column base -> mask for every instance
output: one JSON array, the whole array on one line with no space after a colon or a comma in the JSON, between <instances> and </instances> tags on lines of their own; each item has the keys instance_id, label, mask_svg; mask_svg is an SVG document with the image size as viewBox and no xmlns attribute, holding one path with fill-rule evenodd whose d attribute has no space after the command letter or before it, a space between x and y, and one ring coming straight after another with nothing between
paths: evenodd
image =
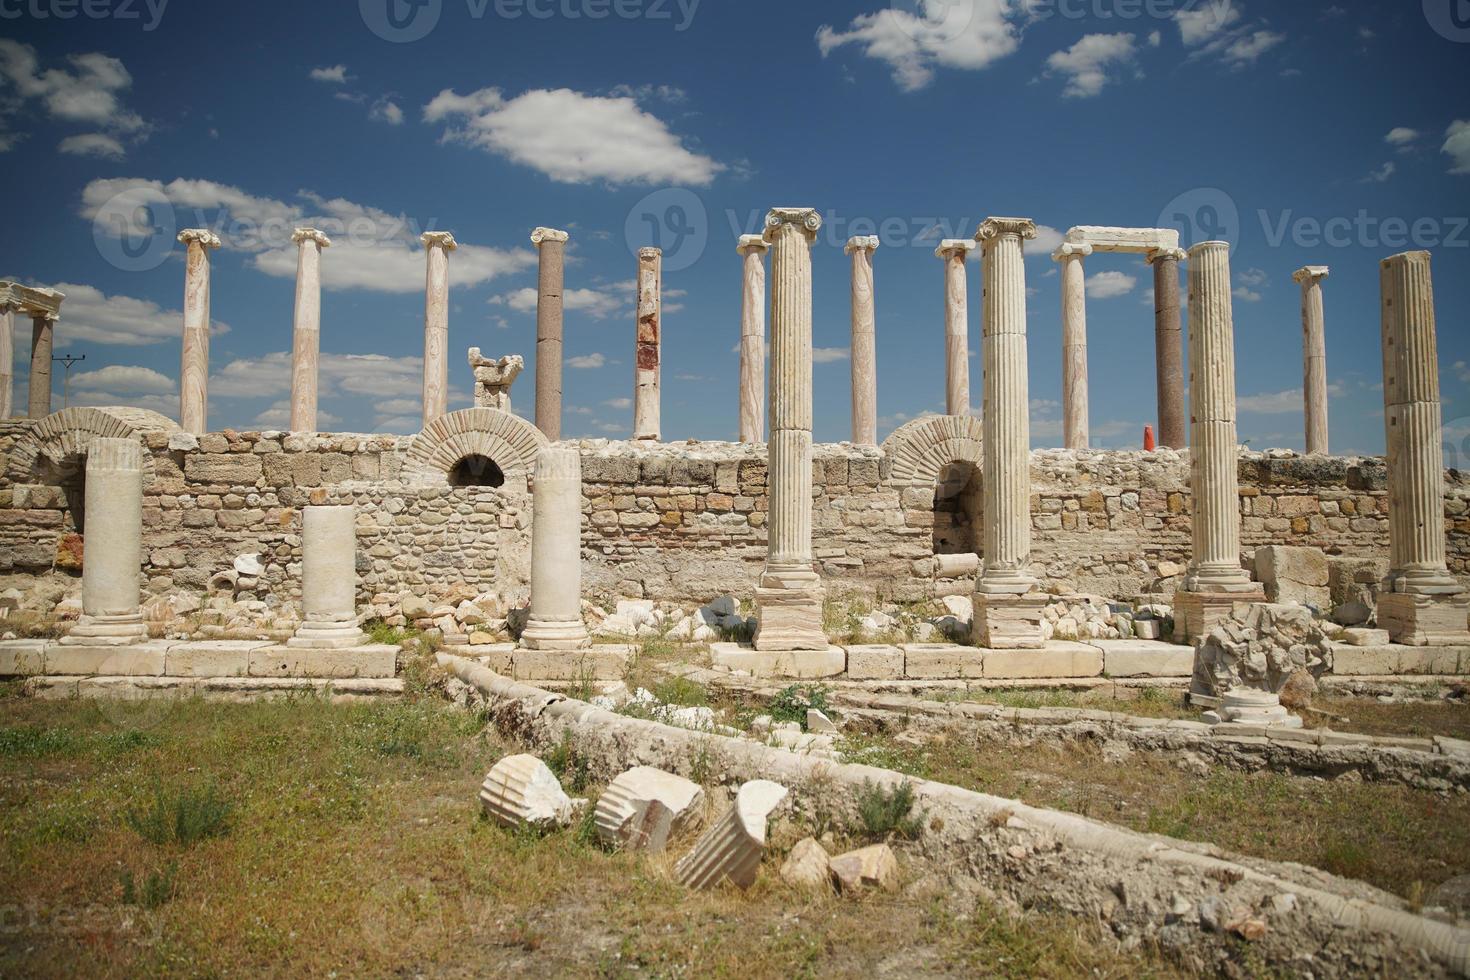
<instances>
[{"instance_id":1,"label":"column base","mask_svg":"<svg viewBox=\"0 0 1470 980\"><path fill-rule=\"evenodd\" d=\"M519 644L521 649L535 651L568 652L582 650L591 646L591 638L582 620L558 621L541 621L533 618L521 633Z\"/></svg>"},{"instance_id":2,"label":"column base","mask_svg":"<svg viewBox=\"0 0 1470 980\"><path fill-rule=\"evenodd\" d=\"M977 592L973 599L974 612L971 633L973 645L992 650L1041 650L1044 646L1041 623L1048 598L1038 595L988 594Z\"/></svg>"},{"instance_id":3,"label":"column base","mask_svg":"<svg viewBox=\"0 0 1470 980\"><path fill-rule=\"evenodd\" d=\"M346 649L366 645L369 639L359 628L355 621L334 623L303 623L285 645L289 648L300 649Z\"/></svg>"},{"instance_id":4,"label":"column base","mask_svg":"<svg viewBox=\"0 0 1470 980\"><path fill-rule=\"evenodd\" d=\"M768 567L756 591L755 601L758 624L752 643L757 651L825 651L830 648L823 626L823 604L824 594L819 577L808 565L786 569Z\"/></svg>"},{"instance_id":5,"label":"column base","mask_svg":"<svg viewBox=\"0 0 1470 980\"><path fill-rule=\"evenodd\" d=\"M1281 704L1279 695L1264 691L1245 688L1236 688L1225 693L1219 708L1204 713L1204 719L1208 722L1219 724L1238 724L1265 727L1302 728L1302 719L1289 713Z\"/></svg>"},{"instance_id":6,"label":"column base","mask_svg":"<svg viewBox=\"0 0 1470 980\"><path fill-rule=\"evenodd\" d=\"M1432 596L1398 593L1380 594L1377 606L1378 627L1387 631L1393 643L1411 646L1450 645L1470 645L1470 629L1467 625L1467 617L1470 613L1470 595Z\"/></svg>"},{"instance_id":7,"label":"column base","mask_svg":"<svg viewBox=\"0 0 1470 980\"><path fill-rule=\"evenodd\" d=\"M1246 591L1196 591L1185 589L1177 592L1174 601L1174 643L1193 644L1214 628L1231 617L1237 603L1263 603L1267 601L1263 587L1257 583L1250 583Z\"/></svg>"},{"instance_id":8,"label":"column base","mask_svg":"<svg viewBox=\"0 0 1470 980\"><path fill-rule=\"evenodd\" d=\"M81 645L93 647L106 646L123 646L146 641L148 637L147 627L139 613L125 615L109 616L83 616L75 627L60 642L66 645Z\"/></svg>"}]
</instances>

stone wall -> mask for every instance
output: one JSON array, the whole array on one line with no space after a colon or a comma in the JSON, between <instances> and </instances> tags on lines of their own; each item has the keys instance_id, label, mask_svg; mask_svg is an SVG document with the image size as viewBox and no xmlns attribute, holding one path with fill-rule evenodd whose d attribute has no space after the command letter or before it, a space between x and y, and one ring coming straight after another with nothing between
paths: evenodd
<instances>
[{"instance_id":1,"label":"stone wall","mask_svg":"<svg viewBox=\"0 0 1470 980\"><path fill-rule=\"evenodd\" d=\"M259 554L258 598L294 602L299 585L299 509L312 502L357 504L363 599L408 593L436 595L458 584L515 595L528 584L531 498L515 480L500 488L454 487L413 475L414 437L220 432L195 438L175 430L143 432L152 467L144 501L145 588L152 593L204 589L240 555ZM719 443L657 445L582 441L584 483L584 587L589 597L626 596L698 601L726 592L749 595L764 562L767 508L765 447ZM1049 590L1125 597L1172 591L1189 557L1188 453L1043 451L1033 452L1034 561ZM944 466L945 451L918 468L891 442L881 449L821 444L814 453L814 553L830 591L904 600L934 595L935 550L962 551L956 542L978 537L978 472L965 462ZM1386 469L1381 459L1310 457L1273 452L1243 454L1240 464L1244 559L1264 544L1310 545L1336 555L1387 556ZM21 466L33 422L0 424L0 575L75 575L78 466ZM1470 578L1470 480L1451 470L1445 483L1451 570Z\"/></svg>"}]
</instances>

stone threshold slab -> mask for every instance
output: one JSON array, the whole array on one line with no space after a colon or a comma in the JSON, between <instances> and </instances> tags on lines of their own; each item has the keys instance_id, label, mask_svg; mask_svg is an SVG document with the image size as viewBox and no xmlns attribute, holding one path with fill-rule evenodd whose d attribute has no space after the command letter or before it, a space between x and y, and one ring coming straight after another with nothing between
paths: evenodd
<instances>
[{"instance_id":1,"label":"stone threshold slab","mask_svg":"<svg viewBox=\"0 0 1470 980\"><path fill-rule=\"evenodd\" d=\"M344 649L294 649L259 640L180 641L158 640L124 646L97 646L73 645L47 640L25 640L0 642L0 676L172 677L199 678L259 677L332 679L339 678L394 678L399 647L389 645L368 645Z\"/></svg>"},{"instance_id":2,"label":"stone threshold slab","mask_svg":"<svg viewBox=\"0 0 1470 980\"><path fill-rule=\"evenodd\" d=\"M612 681L624 679L638 650L636 645L596 644L583 650L569 651L541 651L522 649L513 644L459 645L452 650L454 654L483 665L500 674L524 682L568 683L586 681Z\"/></svg>"}]
</instances>

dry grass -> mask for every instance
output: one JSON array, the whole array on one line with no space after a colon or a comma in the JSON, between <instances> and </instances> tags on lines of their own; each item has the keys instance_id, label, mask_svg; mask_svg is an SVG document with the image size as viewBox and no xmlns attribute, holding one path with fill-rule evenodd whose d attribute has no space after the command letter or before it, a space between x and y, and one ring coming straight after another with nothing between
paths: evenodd
<instances>
[{"instance_id":1,"label":"dry grass","mask_svg":"<svg viewBox=\"0 0 1470 980\"><path fill-rule=\"evenodd\" d=\"M668 881L663 864L605 852L576 831L541 839L504 831L480 819L475 793L486 769L510 747L483 733L478 720L431 701L339 706L313 700L253 705L182 703L164 711L101 710L87 703L42 703L0 699L0 893L8 906L0 935L0 975L136 975L739 976L1169 976L1173 971L1148 953L1124 953L1091 926L1032 914L1016 921L982 904L970 915L941 887L919 882L905 894L857 901L806 897L782 887L770 864L752 892L689 895ZM149 844L128 824L127 812L148 807L158 791L213 785L230 806L227 832L188 843ZM140 884L153 877L155 909L121 905L125 873Z\"/></svg>"},{"instance_id":2,"label":"dry grass","mask_svg":"<svg viewBox=\"0 0 1470 980\"><path fill-rule=\"evenodd\" d=\"M1374 735L1427 738L1435 735L1470 740L1470 702L1458 700L1383 703L1371 698L1355 697L1318 697L1313 700L1313 707L1350 720L1346 724L1308 713L1304 721L1310 727L1330 727L1335 730Z\"/></svg>"}]
</instances>

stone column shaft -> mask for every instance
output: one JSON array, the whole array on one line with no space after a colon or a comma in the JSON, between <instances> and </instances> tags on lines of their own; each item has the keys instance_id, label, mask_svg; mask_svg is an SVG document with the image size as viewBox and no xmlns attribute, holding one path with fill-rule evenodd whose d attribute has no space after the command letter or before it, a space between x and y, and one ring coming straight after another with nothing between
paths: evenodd
<instances>
[{"instance_id":1,"label":"stone column shaft","mask_svg":"<svg viewBox=\"0 0 1470 980\"><path fill-rule=\"evenodd\" d=\"M1311 454L1327 454L1329 450L1329 418L1325 340L1325 318L1321 281L1329 276L1329 268L1325 266L1307 266L1292 276L1302 287L1303 350L1304 354L1304 403L1306 434L1306 453Z\"/></svg>"},{"instance_id":2,"label":"stone column shaft","mask_svg":"<svg viewBox=\"0 0 1470 980\"><path fill-rule=\"evenodd\" d=\"M739 439L741 443L759 443L765 441L765 321L766 279L764 259L768 246L760 235L747 235L740 238L737 250L742 259L742 311L740 344Z\"/></svg>"},{"instance_id":3,"label":"stone column shaft","mask_svg":"<svg viewBox=\"0 0 1470 980\"><path fill-rule=\"evenodd\" d=\"M12 413L14 381L14 307L0 307L0 420L10 419Z\"/></svg>"},{"instance_id":4,"label":"stone column shaft","mask_svg":"<svg viewBox=\"0 0 1470 980\"><path fill-rule=\"evenodd\" d=\"M43 418L51 413L52 375L52 362L54 338L54 320L48 316L42 315L32 317L32 344L28 386L28 416L33 419Z\"/></svg>"},{"instance_id":5,"label":"stone column shaft","mask_svg":"<svg viewBox=\"0 0 1470 980\"><path fill-rule=\"evenodd\" d=\"M1062 395L1064 422L1064 446L1069 449L1088 449L1090 443L1088 366L1084 259L1094 251L1091 245L1064 244L1053 255L1054 260L1061 264L1063 361Z\"/></svg>"},{"instance_id":6,"label":"stone column shaft","mask_svg":"<svg viewBox=\"0 0 1470 980\"><path fill-rule=\"evenodd\" d=\"M206 229L187 229L179 234L178 240L186 245L186 271L183 314L183 332L180 386L180 425L187 432L197 435L207 433L207 389L209 365L210 297L210 251L220 247L220 239Z\"/></svg>"},{"instance_id":7,"label":"stone column shaft","mask_svg":"<svg viewBox=\"0 0 1470 980\"><path fill-rule=\"evenodd\" d=\"M420 237L426 251L426 300L424 330L423 397L423 421L425 425L448 413L448 357L449 253L458 247L453 235L447 232L427 232Z\"/></svg>"},{"instance_id":8,"label":"stone column shaft","mask_svg":"<svg viewBox=\"0 0 1470 980\"><path fill-rule=\"evenodd\" d=\"M1164 447L1181 449L1187 446L1187 415L1186 411L1178 263L1186 256L1182 249L1153 250L1147 255L1154 274L1156 357L1156 383L1159 431L1158 444Z\"/></svg>"},{"instance_id":9,"label":"stone column shaft","mask_svg":"<svg viewBox=\"0 0 1470 980\"><path fill-rule=\"evenodd\" d=\"M1236 388L1232 300L1228 242L1204 242L1189 250L1189 296L1190 392L1193 421L1191 433L1191 474L1193 558L1185 590L1196 593L1257 592L1240 562L1240 510L1237 463Z\"/></svg>"},{"instance_id":10,"label":"stone column shaft","mask_svg":"<svg viewBox=\"0 0 1470 980\"><path fill-rule=\"evenodd\" d=\"M531 237L539 252L536 365L535 425L552 441L561 440L564 306L563 301L564 279L564 255L569 236L567 232L543 227L534 230Z\"/></svg>"},{"instance_id":11,"label":"stone column shaft","mask_svg":"<svg viewBox=\"0 0 1470 980\"><path fill-rule=\"evenodd\" d=\"M754 641L758 650L827 650L827 642L822 629L822 588L812 562L812 427L813 405L812 372L812 273L810 248L822 221L814 209L774 209L767 217L766 241L771 244L771 367L770 400L768 560L757 594L759 627Z\"/></svg>"},{"instance_id":12,"label":"stone column shaft","mask_svg":"<svg viewBox=\"0 0 1470 980\"><path fill-rule=\"evenodd\" d=\"M142 446L137 439L96 438L87 450L84 501L85 523L83 557L83 607L81 620L64 642L93 645L116 645L145 641L148 633L140 612L140 586L142 519Z\"/></svg>"},{"instance_id":13,"label":"stone column shaft","mask_svg":"<svg viewBox=\"0 0 1470 980\"><path fill-rule=\"evenodd\" d=\"M985 444L983 467L984 491L984 566L976 588L980 594L1017 595L1030 592L1038 585L1031 572L1029 385L1026 328L1026 296L1023 243L1037 234L1035 224L1027 219L995 218L985 220L976 236L983 248L983 425Z\"/></svg>"},{"instance_id":14,"label":"stone column shaft","mask_svg":"<svg viewBox=\"0 0 1470 980\"><path fill-rule=\"evenodd\" d=\"M636 339L635 344L635 379L633 439L658 441L661 436L661 250L657 248L642 248L638 254Z\"/></svg>"},{"instance_id":15,"label":"stone column shaft","mask_svg":"<svg viewBox=\"0 0 1470 980\"><path fill-rule=\"evenodd\" d=\"M534 476L530 618L519 640L524 648L535 650L580 650L591 644L584 625L581 610L581 547L582 489L580 453L573 447L551 445L539 451Z\"/></svg>"},{"instance_id":16,"label":"stone column shaft","mask_svg":"<svg viewBox=\"0 0 1470 980\"><path fill-rule=\"evenodd\" d=\"M330 238L315 229L296 229L292 239L299 247L294 316L290 429L294 432L317 432L321 291L320 268L321 249L331 246Z\"/></svg>"},{"instance_id":17,"label":"stone column shaft","mask_svg":"<svg viewBox=\"0 0 1470 980\"><path fill-rule=\"evenodd\" d=\"M358 627L356 604L357 581L356 556L355 507L351 505L308 506L303 509L302 552L302 624L287 644L292 647L326 649L347 648L366 644L366 637Z\"/></svg>"},{"instance_id":18,"label":"stone column shaft","mask_svg":"<svg viewBox=\"0 0 1470 980\"><path fill-rule=\"evenodd\" d=\"M969 327L967 297L966 258L977 243L969 240L944 240L936 251L935 255L945 261L946 411L948 415L969 416L971 409L968 339Z\"/></svg>"},{"instance_id":19,"label":"stone column shaft","mask_svg":"<svg viewBox=\"0 0 1470 980\"><path fill-rule=\"evenodd\" d=\"M851 238L845 249L852 261L851 302L851 352L852 440L856 446L877 446L877 401L874 273L872 263L873 252L880 246L877 236Z\"/></svg>"}]
</instances>

